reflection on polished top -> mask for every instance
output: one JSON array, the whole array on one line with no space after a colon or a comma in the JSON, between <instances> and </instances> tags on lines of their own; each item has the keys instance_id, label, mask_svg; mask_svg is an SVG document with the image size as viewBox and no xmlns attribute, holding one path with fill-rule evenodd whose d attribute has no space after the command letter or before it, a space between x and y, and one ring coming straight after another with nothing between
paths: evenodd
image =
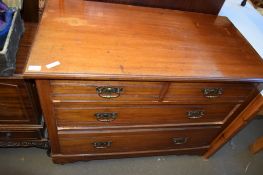
<instances>
[{"instance_id":1,"label":"reflection on polished top","mask_svg":"<svg viewBox=\"0 0 263 175\"><path fill-rule=\"evenodd\" d=\"M58 77L74 78L75 77L103 79L134 79L177 80L182 79L201 80L214 79L237 80L250 80L263 81L263 61L239 33L227 18L209 15L154 8L138 7L125 5L96 2L92 2L80 0L49 0L43 16L41 24L25 70L25 76L34 77L43 77L47 78ZM60 64L48 69L45 65L58 61ZM36 69L32 69L32 66L42 66Z\"/></svg>"}]
</instances>

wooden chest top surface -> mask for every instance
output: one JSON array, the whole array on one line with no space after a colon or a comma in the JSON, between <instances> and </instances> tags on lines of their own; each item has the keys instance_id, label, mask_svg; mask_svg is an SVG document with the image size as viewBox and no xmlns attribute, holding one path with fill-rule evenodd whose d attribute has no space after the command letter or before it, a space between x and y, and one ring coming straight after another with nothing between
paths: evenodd
<instances>
[{"instance_id":1,"label":"wooden chest top surface","mask_svg":"<svg viewBox=\"0 0 263 175\"><path fill-rule=\"evenodd\" d=\"M24 74L24 76L39 78L66 78L111 79L164 80L219 80L242 81L256 81L263 82L263 61L247 42L233 25L227 18L209 15L171 10L153 8L137 7L125 5L94 2L79 0L49 0L42 19ZM54 62L59 61L60 65L48 69L46 65ZM28 66L41 66L41 70L31 71Z\"/></svg>"}]
</instances>

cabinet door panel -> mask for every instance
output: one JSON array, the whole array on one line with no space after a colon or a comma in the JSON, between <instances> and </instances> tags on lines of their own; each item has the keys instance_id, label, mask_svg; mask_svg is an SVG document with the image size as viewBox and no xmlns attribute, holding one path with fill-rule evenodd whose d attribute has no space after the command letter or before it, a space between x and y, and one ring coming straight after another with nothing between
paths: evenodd
<instances>
[{"instance_id":1,"label":"cabinet door panel","mask_svg":"<svg viewBox=\"0 0 263 175\"><path fill-rule=\"evenodd\" d=\"M33 86L32 84L23 80L1 80L0 83L0 124L26 123L30 124L37 123L38 121L39 113L35 106L37 106L37 101L34 97L33 90L34 92Z\"/></svg>"}]
</instances>

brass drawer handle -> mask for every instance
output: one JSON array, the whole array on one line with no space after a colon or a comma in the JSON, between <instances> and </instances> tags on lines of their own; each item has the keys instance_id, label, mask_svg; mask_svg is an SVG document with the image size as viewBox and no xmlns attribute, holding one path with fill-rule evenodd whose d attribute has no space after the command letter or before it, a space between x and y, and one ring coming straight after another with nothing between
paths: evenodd
<instances>
[{"instance_id":1,"label":"brass drawer handle","mask_svg":"<svg viewBox=\"0 0 263 175\"><path fill-rule=\"evenodd\" d=\"M98 87L97 86L96 91L100 97L105 98L116 98L120 96L121 92L123 92L123 88L117 87Z\"/></svg>"},{"instance_id":2,"label":"brass drawer handle","mask_svg":"<svg viewBox=\"0 0 263 175\"><path fill-rule=\"evenodd\" d=\"M112 142L111 141L107 141L105 142L96 142L92 143L94 147L94 148L99 149L103 149L110 148L112 144Z\"/></svg>"},{"instance_id":3,"label":"brass drawer handle","mask_svg":"<svg viewBox=\"0 0 263 175\"><path fill-rule=\"evenodd\" d=\"M218 97L223 94L223 89L221 88L204 88L202 91L204 96L208 98L214 98Z\"/></svg>"},{"instance_id":4,"label":"brass drawer handle","mask_svg":"<svg viewBox=\"0 0 263 175\"><path fill-rule=\"evenodd\" d=\"M177 137L172 139L174 144L179 145L187 143L188 139L188 137Z\"/></svg>"},{"instance_id":5,"label":"brass drawer handle","mask_svg":"<svg viewBox=\"0 0 263 175\"><path fill-rule=\"evenodd\" d=\"M199 110L193 110L195 111L191 111L187 112L187 115L189 119L197 119L203 117L205 115L205 111Z\"/></svg>"},{"instance_id":6,"label":"brass drawer handle","mask_svg":"<svg viewBox=\"0 0 263 175\"><path fill-rule=\"evenodd\" d=\"M95 115L97 120L101 122L109 122L113 121L117 118L118 114L114 112L110 113L105 113L107 112L103 113L96 113Z\"/></svg>"}]
</instances>

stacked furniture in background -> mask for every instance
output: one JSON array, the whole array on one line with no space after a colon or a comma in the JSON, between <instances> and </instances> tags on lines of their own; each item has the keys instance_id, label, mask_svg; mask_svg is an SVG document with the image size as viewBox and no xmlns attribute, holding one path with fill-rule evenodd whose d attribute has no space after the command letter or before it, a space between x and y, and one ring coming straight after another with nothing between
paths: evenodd
<instances>
[{"instance_id":1,"label":"stacked furniture in background","mask_svg":"<svg viewBox=\"0 0 263 175\"><path fill-rule=\"evenodd\" d=\"M16 60L16 68L14 76L4 77L0 77L0 147L23 147L34 146L42 148L48 148L48 143L46 137L45 125L42 116L42 112L40 106L35 84L34 80L27 80L23 78L23 73L24 67L28 57L35 34L37 29L39 17L38 12L38 1L34 0L25 0L24 3L22 13L24 19L25 25L25 31L22 38L20 42Z\"/></svg>"}]
</instances>

